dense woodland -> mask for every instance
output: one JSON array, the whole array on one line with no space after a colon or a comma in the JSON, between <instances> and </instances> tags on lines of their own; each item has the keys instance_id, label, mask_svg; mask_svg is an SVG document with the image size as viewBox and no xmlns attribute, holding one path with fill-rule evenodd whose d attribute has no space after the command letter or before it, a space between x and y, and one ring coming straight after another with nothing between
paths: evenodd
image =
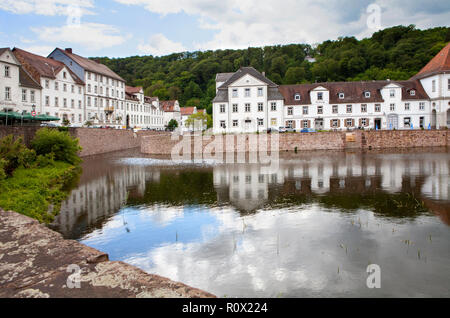
<instances>
[{"instance_id":1,"label":"dense woodland","mask_svg":"<svg viewBox=\"0 0 450 318\"><path fill-rule=\"evenodd\" d=\"M289 84L338 81L381 80L387 79L398 80L408 79L416 73L450 41L450 28L442 27L424 30L420 30L412 26L398 26L382 30L373 34L371 38L358 40L354 37L342 37L335 41L328 40L314 47L304 44L279 45L239 50L223 50L179 53L161 57L145 56L112 59L104 57L95 59L105 64L125 79L129 85L144 87L147 96L158 96L161 100L178 99L182 106L196 106L207 109L211 113L211 101L215 96L215 74L221 72L233 72L242 66L252 66L261 71L265 71L267 77L278 84ZM314 57L317 62L311 63L304 59L308 56Z\"/></svg>"}]
</instances>

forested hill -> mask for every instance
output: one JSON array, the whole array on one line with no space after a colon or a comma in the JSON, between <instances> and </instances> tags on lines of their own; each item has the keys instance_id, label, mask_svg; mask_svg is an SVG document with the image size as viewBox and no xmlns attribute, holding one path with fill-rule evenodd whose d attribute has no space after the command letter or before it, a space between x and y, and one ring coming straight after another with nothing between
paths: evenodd
<instances>
[{"instance_id":1,"label":"forested hill","mask_svg":"<svg viewBox=\"0 0 450 318\"><path fill-rule=\"evenodd\" d=\"M325 41L314 48L309 45L297 44L278 46L268 46L261 48L250 48L243 50L222 50L173 54L161 57L146 56L111 59L107 58L94 58L108 66L126 80L128 85L143 86L147 96L158 96L161 100L170 99L178 99L182 106L197 106L211 110L211 101L215 95L215 74L221 72L233 72L242 66L252 66L260 71L264 71L271 80L279 84L290 84L329 81L381 80L387 79L398 80L408 79L416 73L450 41L450 28L442 27L424 30L419 30L412 26L397 26L374 33L372 37L361 40L351 37L340 38L335 41ZM317 59L313 64L304 59L309 55Z\"/></svg>"}]
</instances>

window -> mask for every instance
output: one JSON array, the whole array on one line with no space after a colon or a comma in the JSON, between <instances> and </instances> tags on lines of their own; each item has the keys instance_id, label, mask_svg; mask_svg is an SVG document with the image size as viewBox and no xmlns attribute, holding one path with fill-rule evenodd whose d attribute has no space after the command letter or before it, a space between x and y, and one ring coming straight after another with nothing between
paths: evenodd
<instances>
[{"instance_id":1,"label":"window","mask_svg":"<svg viewBox=\"0 0 450 318\"><path fill-rule=\"evenodd\" d=\"M5 87L5 100L10 100L11 98L11 88L9 87Z\"/></svg>"},{"instance_id":2,"label":"window","mask_svg":"<svg viewBox=\"0 0 450 318\"><path fill-rule=\"evenodd\" d=\"M245 97L250 97L251 96L250 92L250 88L246 88L245 91Z\"/></svg>"},{"instance_id":3,"label":"window","mask_svg":"<svg viewBox=\"0 0 450 318\"><path fill-rule=\"evenodd\" d=\"M288 108L287 112L288 116L292 116L293 114L293 107L288 107Z\"/></svg>"},{"instance_id":4,"label":"window","mask_svg":"<svg viewBox=\"0 0 450 318\"><path fill-rule=\"evenodd\" d=\"M419 110L425 110L425 102L420 102L419 105Z\"/></svg>"},{"instance_id":5,"label":"window","mask_svg":"<svg viewBox=\"0 0 450 318\"><path fill-rule=\"evenodd\" d=\"M5 66L4 71L4 76L6 77L10 77L10 68L9 66Z\"/></svg>"},{"instance_id":6,"label":"window","mask_svg":"<svg viewBox=\"0 0 450 318\"><path fill-rule=\"evenodd\" d=\"M344 99L345 98L345 94L343 93L339 93L339 99Z\"/></svg>"},{"instance_id":7,"label":"window","mask_svg":"<svg viewBox=\"0 0 450 318\"><path fill-rule=\"evenodd\" d=\"M271 121L271 125L273 126L277 126L277 119L276 118L272 118Z\"/></svg>"},{"instance_id":8,"label":"window","mask_svg":"<svg viewBox=\"0 0 450 318\"><path fill-rule=\"evenodd\" d=\"M50 106L50 100L49 96L45 96L45 106Z\"/></svg>"},{"instance_id":9,"label":"window","mask_svg":"<svg viewBox=\"0 0 450 318\"><path fill-rule=\"evenodd\" d=\"M346 112L348 113L352 113L352 105L347 105L346 108Z\"/></svg>"},{"instance_id":10,"label":"window","mask_svg":"<svg viewBox=\"0 0 450 318\"><path fill-rule=\"evenodd\" d=\"M225 129L226 127L225 121L220 121L220 127Z\"/></svg>"},{"instance_id":11,"label":"window","mask_svg":"<svg viewBox=\"0 0 450 318\"><path fill-rule=\"evenodd\" d=\"M87 106L90 107L91 105L91 97L87 97Z\"/></svg>"},{"instance_id":12,"label":"window","mask_svg":"<svg viewBox=\"0 0 450 318\"><path fill-rule=\"evenodd\" d=\"M81 124L82 120L82 116L83 115L79 114L79 121Z\"/></svg>"},{"instance_id":13,"label":"window","mask_svg":"<svg viewBox=\"0 0 450 318\"><path fill-rule=\"evenodd\" d=\"M71 93L75 93L75 86L73 85L71 85Z\"/></svg>"},{"instance_id":14,"label":"window","mask_svg":"<svg viewBox=\"0 0 450 318\"><path fill-rule=\"evenodd\" d=\"M309 128L309 121L307 120L303 120L302 123L303 128Z\"/></svg>"},{"instance_id":15,"label":"window","mask_svg":"<svg viewBox=\"0 0 450 318\"><path fill-rule=\"evenodd\" d=\"M246 105L245 103L245 112L250 112L251 110L251 105L247 103Z\"/></svg>"},{"instance_id":16,"label":"window","mask_svg":"<svg viewBox=\"0 0 450 318\"><path fill-rule=\"evenodd\" d=\"M365 91L365 98L370 98L371 97L371 93L367 91L366 93Z\"/></svg>"},{"instance_id":17,"label":"window","mask_svg":"<svg viewBox=\"0 0 450 318\"><path fill-rule=\"evenodd\" d=\"M362 113L366 113L367 111L367 104L362 104L361 107L361 111Z\"/></svg>"},{"instance_id":18,"label":"window","mask_svg":"<svg viewBox=\"0 0 450 318\"><path fill-rule=\"evenodd\" d=\"M75 108L75 101L73 98L71 101L71 108Z\"/></svg>"},{"instance_id":19,"label":"window","mask_svg":"<svg viewBox=\"0 0 450 318\"><path fill-rule=\"evenodd\" d=\"M381 105L379 104L375 104L375 112L381 112Z\"/></svg>"},{"instance_id":20,"label":"window","mask_svg":"<svg viewBox=\"0 0 450 318\"><path fill-rule=\"evenodd\" d=\"M233 104L232 109L233 113L237 113L238 111L238 105L237 104Z\"/></svg>"},{"instance_id":21,"label":"window","mask_svg":"<svg viewBox=\"0 0 450 318\"><path fill-rule=\"evenodd\" d=\"M258 97L262 97L263 95L263 88L258 88Z\"/></svg>"},{"instance_id":22,"label":"window","mask_svg":"<svg viewBox=\"0 0 450 318\"><path fill-rule=\"evenodd\" d=\"M323 106L318 106L317 109L317 114L323 114Z\"/></svg>"},{"instance_id":23,"label":"window","mask_svg":"<svg viewBox=\"0 0 450 318\"><path fill-rule=\"evenodd\" d=\"M339 127L339 120L337 119L333 119L332 122L332 127L335 128Z\"/></svg>"},{"instance_id":24,"label":"window","mask_svg":"<svg viewBox=\"0 0 450 318\"><path fill-rule=\"evenodd\" d=\"M277 109L277 103L276 102L272 102L271 105L271 111L276 111Z\"/></svg>"},{"instance_id":25,"label":"window","mask_svg":"<svg viewBox=\"0 0 450 318\"><path fill-rule=\"evenodd\" d=\"M49 89L50 84L49 86L50 83L49 80L45 80L45 88Z\"/></svg>"},{"instance_id":26,"label":"window","mask_svg":"<svg viewBox=\"0 0 450 318\"><path fill-rule=\"evenodd\" d=\"M263 126L264 124L264 120L262 119L258 119L258 126Z\"/></svg>"},{"instance_id":27,"label":"window","mask_svg":"<svg viewBox=\"0 0 450 318\"><path fill-rule=\"evenodd\" d=\"M55 82L55 90L58 90L59 88L58 82Z\"/></svg>"},{"instance_id":28,"label":"window","mask_svg":"<svg viewBox=\"0 0 450 318\"><path fill-rule=\"evenodd\" d=\"M395 97L395 89L391 89L390 92L390 97L393 98Z\"/></svg>"},{"instance_id":29,"label":"window","mask_svg":"<svg viewBox=\"0 0 450 318\"><path fill-rule=\"evenodd\" d=\"M346 119L346 126L348 127L352 127L353 125L353 119Z\"/></svg>"},{"instance_id":30,"label":"window","mask_svg":"<svg viewBox=\"0 0 450 318\"><path fill-rule=\"evenodd\" d=\"M409 117L405 117L404 120L404 127L406 128L410 128L411 126L411 118Z\"/></svg>"},{"instance_id":31,"label":"window","mask_svg":"<svg viewBox=\"0 0 450 318\"><path fill-rule=\"evenodd\" d=\"M59 102L58 97L55 97L55 107L59 107Z\"/></svg>"},{"instance_id":32,"label":"window","mask_svg":"<svg viewBox=\"0 0 450 318\"><path fill-rule=\"evenodd\" d=\"M448 79L448 90L450 90L450 79Z\"/></svg>"},{"instance_id":33,"label":"window","mask_svg":"<svg viewBox=\"0 0 450 318\"><path fill-rule=\"evenodd\" d=\"M291 120L290 120L286 122L286 127L289 128L293 128L294 124L295 123Z\"/></svg>"},{"instance_id":34,"label":"window","mask_svg":"<svg viewBox=\"0 0 450 318\"><path fill-rule=\"evenodd\" d=\"M416 94L415 90L411 90L410 93L411 96L415 96L416 95L415 92Z\"/></svg>"},{"instance_id":35,"label":"window","mask_svg":"<svg viewBox=\"0 0 450 318\"><path fill-rule=\"evenodd\" d=\"M82 95L82 90L80 86L78 90L80 95L81 93Z\"/></svg>"},{"instance_id":36,"label":"window","mask_svg":"<svg viewBox=\"0 0 450 318\"><path fill-rule=\"evenodd\" d=\"M319 92L317 96L317 99L321 101L322 99L323 101L323 93L321 92Z\"/></svg>"},{"instance_id":37,"label":"window","mask_svg":"<svg viewBox=\"0 0 450 318\"><path fill-rule=\"evenodd\" d=\"M296 101L300 101L301 99L301 95L299 94L295 94L294 98Z\"/></svg>"},{"instance_id":38,"label":"window","mask_svg":"<svg viewBox=\"0 0 450 318\"><path fill-rule=\"evenodd\" d=\"M238 127L238 120L233 120L233 127Z\"/></svg>"},{"instance_id":39,"label":"window","mask_svg":"<svg viewBox=\"0 0 450 318\"><path fill-rule=\"evenodd\" d=\"M63 100L63 107L67 107L67 100L65 97Z\"/></svg>"},{"instance_id":40,"label":"window","mask_svg":"<svg viewBox=\"0 0 450 318\"><path fill-rule=\"evenodd\" d=\"M27 91L26 89L22 89L22 101L25 102L27 101Z\"/></svg>"},{"instance_id":41,"label":"window","mask_svg":"<svg viewBox=\"0 0 450 318\"><path fill-rule=\"evenodd\" d=\"M367 126L367 119L366 118L362 118L361 121L361 126L364 126L362 127Z\"/></svg>"},{"instance_id":42,"label":"window","mask_svg":"<svg viewBox=\"0 0 450 318\"><path fill-rule=\"evenodd\" d=\"M337 114L338 112L338 105L333 105L332 108L332 112L333 114Z\"/></svg>"},{"instance_id":43,"label":"window","mask_svg":"<svg viewBox=\"0 0 450 318\"><path fill-rule=\"evenodd\" d=\"M303 106L303 114L306 115L308 114L308 106Z\"/></svg>"},{"instance_id":44,"label":"window","mask_svg":"<svg viewBox=\"0 0 450 318\"><path fill-rule=\"evenodd\" d=\"M395 111L395 104L390 104L390 111Z\"/></svg>"},{"instance_id":45,"label":"window","mask_svg":"<svg viewBox=\"0 0 450 318\"><path fill-rule=\"evenodd\" d=\"M405 103L405 111L409 111L410 109L410 103Z\"/></svg>"},{"instance_id":46,"label":"window","mask_svg":"<svg viewBox=\"0 0 450 318\"><path fill-rule=\"evenodd\" d=\"M66 72L63 72L63 78L66 79L67 77Z\"/></svg>"},{"instance_id":47,"label":"window","mask_svg":"<svg viewBox=\"0 0 450 318\"><path fill-rule=\"evenodd\" d=\"M436 82L434 79L432 82L432 92L436 92Z\"/></svg>"},{"instance_id":48,"label":"window","mask_svg":"<svg viewBox=\"0 0 450 318\"><path fill-rule=\"evenodd\" d=\"M232 92L232 96L233 98L237 98L238 96L238 89L233 89Z\"/></svg>"},{"instance_id":49,"label":"window","mask_svg":"<svg viewBox=\"0 0 450 318\"><path fill-rule=\"evenodd\" d=\"M264 110L263 103L258 103L258 112L263 112Z\"/></svg>"},{"instance_id":50,"label":"window","mask_svg":"<svg viewBox=\"0 0 450 318\"><path fill-rule=\"evenodd\" d=\"M226 105L222 104L220 106L220 113L225 113L225 106Z\"/></svg>"},{"instance_id":51,"label":"window","mask_svg":"<svg viewBox=\"0 0 450 318\"><path fill-rule=\"evenodd\" d=\"M30 102L34 103L35 101L35 92L36 91L32 90L30 92Z\"/></svg>"},{"instance_id":52,"label":"window","mask_svg":"<svg viewBox=\"0 0 450 318\"><path fill-rule=\"evenodd\" d=\"M67 84L63 84L63 91L66 92L67 92Z\"/></svg>"},{"instance_id":53,"label":"window","mask_svg":"<svg viewBox=\"0 0 450 318\"><path fill-rule=\"evenodd\" d=\"M91 74L92 73L88 72L88 79L91 80Z\"/></svg>"}]
</instances>

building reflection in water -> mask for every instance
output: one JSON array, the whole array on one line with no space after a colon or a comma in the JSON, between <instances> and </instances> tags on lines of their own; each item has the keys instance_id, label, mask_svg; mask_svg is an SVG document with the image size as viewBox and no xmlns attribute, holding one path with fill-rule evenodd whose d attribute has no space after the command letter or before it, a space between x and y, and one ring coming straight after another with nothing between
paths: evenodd
<instances>
[{"instance_id":1,"label":"building reflection in water","mask_svg":"<svg viewBox=\"0 0 450 318\"><path fill-rule=\"evenodd\" d=\"M426 206L438 214L445 223L450 224L449 217L450 161L448 153L444 152L395 154L383 153L368 154L352 153L316 153L300 155L288 154L281 157L279 170L275 173L267 175L261 165L221 165L199 168L204 172L212 174L213 185L209 191L215 191L217 196L217 204L229 204L238 211L250 213L269 205L280 197L291 196L319 196L385 193L389 194L402 193L411 193L425 202ZM88 229L101 227L103 221L118 212L131 199L135 199L142 204L148 203L146 197L146 187L150 184L157 186L162 175L178 175L188 168L159 168L154 166L136 165L129 165L112 160L99 158L86 161L83 165L83 173L79 185L62 204L61 212L56 221L58 230L67 237L75 238ZM190 189L188 204L202 203L202 194ZM173 182L184 182L179 178L175 178ZM199 192L205 192L203 187ZM196 187L190 183L189 187ZM170 205L171 202L162 202Z\"/></svg>"}]
</instances>

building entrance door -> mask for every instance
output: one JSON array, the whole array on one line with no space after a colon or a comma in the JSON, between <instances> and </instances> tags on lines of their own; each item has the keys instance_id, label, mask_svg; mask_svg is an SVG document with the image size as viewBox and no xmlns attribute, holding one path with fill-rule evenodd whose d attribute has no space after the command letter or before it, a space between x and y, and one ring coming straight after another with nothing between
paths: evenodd
<instances>
[{"instance_id":1,"label":"building entrance door","mask_svg":"<svg viewBox=\"0 0 450 318\"><path fill-rule=\"evenodd\" d=\"M388 129L398 129L398 115L394 114L392 114L388 116Z\"/></svg>"},{"instance_id":2,"label":"building entrance door","mask_svg":"<svg viewBox=\"0 0 450 318\"><path fill-rule=\"evenodd\" d=\"M380 118L376 118L374 121L375 129L381 129L381 120Z\"/></svg>"},{"instance_id":3,"label":"building entrance door","mask_svg":"<svg viewBox=\"0 0 450 318\"><path fill-rule=\"evenodd\" d=\"M323 130L324 128L324 120L322 119L316 119L315 122L315 129L318 130Z\"/></svg>"}]
</instances>

